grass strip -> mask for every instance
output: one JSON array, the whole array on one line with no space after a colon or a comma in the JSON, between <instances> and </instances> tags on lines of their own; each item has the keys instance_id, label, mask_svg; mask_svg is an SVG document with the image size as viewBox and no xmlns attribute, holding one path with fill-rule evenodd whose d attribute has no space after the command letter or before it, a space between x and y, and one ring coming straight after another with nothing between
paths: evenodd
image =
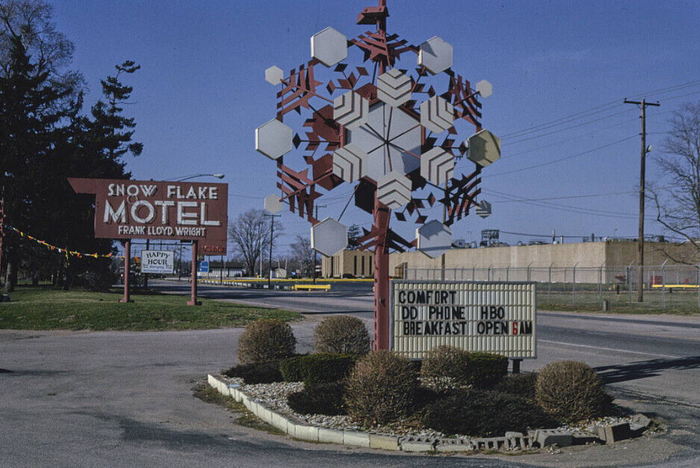
<instances>
[{"instance_id":1,"label":"grass strip","mask_svg":"<svg viewBox=\"0 0 700 468\"><path fill-rule=\"evenodd\" d=\"M152 293L132 295L134 302L126 304L117 302L122 295L118 292L92 292L81 290L62 291L45 287L19 287L11 296L12 301L0 303L0 329L49 330L119 330L126 331L210 329L243 326L252 321L262 318L272 318L288 321L301 319L301 315L295 312L278 309L272 309L205 299L201 299L202 306L187 306L187 296Z\"/></svg>"}]
</instances>

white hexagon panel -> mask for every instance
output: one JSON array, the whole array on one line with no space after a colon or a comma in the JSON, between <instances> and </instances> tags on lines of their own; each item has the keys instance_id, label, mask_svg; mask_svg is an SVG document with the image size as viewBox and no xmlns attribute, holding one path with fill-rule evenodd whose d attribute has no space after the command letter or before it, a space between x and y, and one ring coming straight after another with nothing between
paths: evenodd
<instances>
[{"instance_id":1,"label":"white hexagon panel","mask_svg":"<svg viewBox=\"0 0 700 468\"><path fill-rule=\"evenodd\" d=\"M479 93L481 97L486 98L492 95L493 91L493 87L491 83L489 81L485 80L480 80L476 85L476 89Z\"/></svg>"},{"instance_id":2,"label":"white hexagon panel","mask_svg":"<svg viewBox=\"0 0 700 468\"><path fill-rule=\"evenodd\" d=\"M384 73L377 78L377 97L384 102L394 107L398 107L411 99L412 93L412 86L411 79L400 71L394 68Z\"/></svg>"},{"instance_id":3,"label":"white hexagon panel","mask_svg":"<svg viewBox=\"0 0 700 468\"><path fill-rule=\"evenodd\" d=\"M441 222L434 220L423 225L416 230L417 244L417 249L432 258L438 257L450 249L452 242L452 237L451 230Z\"/></svg>"},{"instance_id":4,"label":"white hexagon panel","mask_svg":"<svg viewBox=\"0 0 700 468\"><path fill-rule=\"evenodd\" d=\"M478 205L476 209L476 214L482 218L486 218L491 215L492 211L492 207L490 203L486 200L482 200Z\"/></svg>"},{"instance_id":5,"label":"white hexagon panel","mask_svg":"<svg viewBox=\"0 0 700 468\"><path fill-rule=\"evenodd\" d=\"M409 202L411 198L411 181L402 173L397 171L393 171L377 181L377 196L379 201L387 206L391 209L399 209Z\"/></svg>"},{"instance_id":6,"label":"white hexagon panel","mask_svg":"<svg viewBox=\"0 0 700 468\"><path fill-rule=\"evenodd\" d=\"M255 149L259 152L272 159L276 159L288 152L291 151L293 144L292 140L293 136L293 130L283 123L275 119L272 119L255 129Z\"/></svg>"},{"instance_id":7,"label":"white hexagon panel","mask_svg":"<svg viewBox=\"0 0 700 468\"><path fill-rule=\"evenodd\" d=\"M265 70L265 80L272 85L276 85L280 83L284 76L283 71L279 67L275 66L271 66Z\"/></svg>"},{"instance_id":8,"label":"white hexagon panel","mask_svg":"<svg viewBox=\"0 0 700 468\"><path fill-rule=\"evenodd\" d=\"M434 185L442 186L452 177L455 163L453 154L439 147L435 147L421 155L420 164L421 162L421 176Z\"/></svg>"},{"instance_id":9,"label":"white hexagon panel","mask_svg":"<svg viewBox=\"0 0 700 468\"><path fill-rule=\"evenodd\" d=\"M341 251L347 247L348 241L348 227L331 218L327 218L311 227L311 247L320 253L326 256L331 256Z\"/></svg>"},{"instance_id":10,"label":"white hexagon panel","mask_svg":"<svg viewBox=\"0 0 700 468\"><path fill-rule=\"evenodd\" d=\"M468 150L468 158L472 161L483 167L487 166L499 159L501 155L500 144L500 139L487 130L483 130L468 138L467 142Z\"/></svg>"},{"instance_id":11,"label":"white hexagon panel","mask_svg":"<svg viewBox=\"0 0 700 468\"><path fill-rule=\"evenodd\" d=\"M369 102L359 94L352 91L349 91L335 98L333 102L333 116L336 121L349 129L355 128L365 123L369 112Z\"/></svg>"},{"instance_id":12,"label":"white hexagon panel","mask_svg":"<svg viewBox=\"0 0 700 468\"><path fill-rule=\"evenodd\" d=\"M434 96L420 104L420 124L435 133L440 133L452 127L454 120L454 108L450 103L441 97Z\"/></svg>"},{"instance_id":13,"label":"white hexagon panel","mask_svg":"<svg viewBox=\"0 0 700 468\"><path fill-rule=\"evenodd\" d=\"M426 67L431 72L435 74L439 73L451 67L453 62L453 49L451 45L439 37L435 36L420 45L418 57L418 64Z\"/></svg>"},{"instance_id":14,"label":"white hexagon panel","mask_svg":"<svg viewBox=\"0 0 700 468\"><path fill-rule=\"evenodd\" d=\"M359 147L350 143L335 151L333 155L333 173L347 182L353 182L359 179L365 175L366 161L368 157L366 153Z\"/></svg>"},{"instance_id":15,"label":"white hexagon panel","mask_svg":"<svg viewBox=\"0 0 700 468\"><path fill-rule=\"evenodd\" d=\"M265 197L263 206L265 210L272 214L278 213L282 208L283 205L279 196L272 194Z\"/></svg>"},{"instance_id":16,"label":"white hexagon panel","mask_svg":"<svg viewBox=\"0 0 700 468\"><path fill-rule=\"evenodd\" d=\"M328 27L315 34L311 38L311 56L319 61L328 67L332 66L343 60L347 57L347 38L341 33L331 27Z\"/></svg>"}]
</instances>

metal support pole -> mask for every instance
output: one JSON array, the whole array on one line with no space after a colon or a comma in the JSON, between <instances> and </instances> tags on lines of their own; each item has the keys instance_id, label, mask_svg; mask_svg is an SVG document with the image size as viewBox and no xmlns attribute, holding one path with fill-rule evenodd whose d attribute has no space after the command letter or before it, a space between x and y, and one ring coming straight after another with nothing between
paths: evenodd
<instances>
[{"instance_id":1,"label":"metal support pole","mask_svg":"<svg viewBox=\"0 0 700 468\"><path fill-rule=\"evenodd\" d=\"M123 297L118 301L122 303L127 303L131 302L130 295L130 268L131 246L131 241L127 239L124 246L124 270Z\"/></svg>"},{"instance_id":2,"label":"metal support pole","mask_svg":"<svg viewBox=\"0 0 700 468\"><path fill-rule=\"evenodd\" d=\"M386 350L390 348L389 325L389 255L387 250L386 241L389 227L390 217L390 209L379 202L375 194L374 210L373 208L374 225L378 227L379 237L375 248L374 259L374 330L375 336L373 350Z\"/></svg>"},{"instance_id":3,"label":"metal support pole","mask_svg":"<svg viewBox=\"0 0 700 468\"><path fill-rule=\"evenodd\" d=\"M222 286L223 282L224 262L224 258L222 254L220 257L220 283Z\"/></svg>"},{"instance_id":4,"label":"metal support pole","mask_svg":"<svg viewBox=\"0 0 700 468\"><path fill-rule=\"evenodd\" d=\"M512 373L515 374L519 374L520 372L520 370L522 359L512 359Z\"/></svg>"},{"instance_id":5,"label":"metal support pole","mask_svg":"<svg viewBox=\"0 0 700 468\"><path fill-rule=\"evenodd\" d=\"M197 267L198 241L194 240L192 242L191 272L191 290L190 299L186 304L193 306L201 305L201 302L197 302Z\"/></svg>"}]
</instances>

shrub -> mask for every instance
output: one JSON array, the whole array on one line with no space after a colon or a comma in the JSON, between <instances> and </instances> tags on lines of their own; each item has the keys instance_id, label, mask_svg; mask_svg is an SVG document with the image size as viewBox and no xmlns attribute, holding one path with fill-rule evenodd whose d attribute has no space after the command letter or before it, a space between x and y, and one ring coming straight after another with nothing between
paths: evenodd
<instances>
[{"instance_id":1,"label":"shrub","mask_svg":"<svg viewBox=\"0 0 700 468\"><path fill-rule=\"evenodd\" d=\"M238 355L239 359L242 364L283 359L293 355L295 350L296 341L291 328L287 323L274 319L259 319L251 323L247 326L240 339L239 344Z\"/></svg>"},{"instance_id":2,"label":"shrub","mask_svg":"<svg viewBox=\"0 0 700 468\"><path fill-rule=\"evenodd\" d=\"M507 357L495 354L478 352L470 353L470 359L469 368L473 386L477 388L488 389L493 387L507 375L508 361Z\"/></svg>"},{"instance_id":3,"label":"shrub","mask_svg":"<svg viewBox=\"0 0 700 468\"><path fill-rule=\"evenodd\" d=\"M335 382L346 378L355 362L355 357L341 354L321 353L284 359L280 365L280 370L285 381L303 381L308 386L323 383Z\"/></svg>"},{"instance_id":4,"label":"shrub","mask_svg":"<svg viewBox=\"0 0 700 468\"><path fill-rule=\"evenodd\" d=\"M369 352L370 348L370 344L369 333L363 322L358 318L350 316L336 316L323 319L315 330L315 351L319 353L333 353L363 355Z\"/></svg>"},{"instance_id":5,"label":"shrub","mask_svg":"<svg viewBox=\"0 0 700 468\"><path fill-rule=\"evenodd\" d=\"M269 383L282 381L283 379L279 369L279 361L267 361L265 362L258 362L250 364L243 364L235 366L223 372L223 375L230 377L238 377L243 379L246 384L250 384Z\"/></svg>"},{"instance_id":6,"label":"shrub","mask_svg":"<svg viewBox=\"0 0 700 468\"><path fill-rule=\"evenodd\" d=\"M516 374L508 375L494 387L495 391L511 394L532 400L535 400L535 389L537 377L537 373L524 373L522 374Z\"/></svg>"},{"instance_id":7,"label":"shrub","mask_svg":"<svg viewBox=\"0 0 700 468\"><path fill-rule=\"evenodd\" d=\"M298 413L303 414L341 415L347 413L343 404L344 388L344 384L340 382L333 382L307 386L302 391L290 394L287 401L290 408Z\"/></svg>"},{"instance_id":8,"label":"shrub","mask_svg":"<svg viewBox=\"0 0 700 468\"><path fill-rule=\"evenodd\" d=\"M575 422L603 415L611 402L611 398L603 390L601 381L593 369L584 363L573 361L560 361L548 364L539 373L536 383L536 401L547 413L564 422Z\"/></svg>"},{"instance_id":9,"label":"shrub","mask_svg":"<svg viewBox=\"0 0 700 468\"><path fill-rule=\"evenodd\" d=\"M369 353L358 361L352 371L347 381L345 402L348 413L356 420L366 425L382 424L396 420L408 414L413 408L416 392L418 386L417 375L409 360L394 354L389 351L383 350Z\"/></svg>"},{"instance_id":10,"label":"shrub","mask_svg":"<svg viewBox=\"0 0 700 468\"><path fill-rule=\"evenodd\" d=\"M517 396L499 392L469 389L471 390L461 391L440 399L426 406L422 413L422 423L428 427L447 434L457 434L482 437L502 436L508 431L526 432L530 428L542 428L551 427L557 423L532 401Z\"/></svg>"},{"instance_id":11,"label":"shrub","mask_svg":"<svg viewBox=\"0 0 700 468\"><path fill-rule=\"evenodd\" d=\"M296 356L287 358L281 361L279 368L284 381L289 382L299 382L303 381L303 375L301 363L301 358L305 356Z\"/></svg>"},{"instance_id":12,"label":"shrub","mask_svg":"<svg viewBox=\"0 0 700 468\"><path fill-rule=\"evenodd\" d=\"M469 371L469 365L470 353L466 351L450 346L440 346L431 350L423 361L420 372L424 384L438 392L472 384Z\"/></svg>"},{"instance_id":13,"label":"shrub","mask_svg":"<svg viewBox=\"0 0 700 468\"><path fill-rule=\"evenodd\" d=\"M430 351L421 368L421 374L426 384L439 391L468 386L479 388L490 388L497 384L507 373L508 361L506 357L490 353L470 352L448 346L440 346Z\"/></svg>"}]
</instances>

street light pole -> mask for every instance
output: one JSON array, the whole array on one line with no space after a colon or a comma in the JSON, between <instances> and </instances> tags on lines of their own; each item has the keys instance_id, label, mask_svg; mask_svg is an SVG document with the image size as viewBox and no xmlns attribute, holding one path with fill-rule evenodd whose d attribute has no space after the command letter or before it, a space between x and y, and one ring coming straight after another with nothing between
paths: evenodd
<instances>
[{"instance_id":1,"label":"street light pole","mask_svg":"<svg viewBox=\"0 0 700 468\"><path fill-rule=\"evenodd\" d=\"M271 289L272 269L272 253L274 237L274 217L281 217L281 215L268 214L264 213L264 216L271 217L270 234L269 260L269 264L268 266L269 270L268 279L268 289Z\"/></svg>"},{"instance_id":2,"label":"street light pole","mask_svg":"<svg viewBox=\"0 0 700 468\"><path fill-rule=\"evenodd\" d=\"M184 181L200 177L213 177L218 179L222 179L226 176L222 173L200 173L202 174L197 174L188 176L172 178L173 181Z\"/></svg>"},{"instance_id":3,"label":"street light pole","mask_svg":"<svg viewBox=\"0 0 700 468\"><path fill-rule=\"evenodd\" d=\"M315 249L311 249L313 250L313 269L312 273L313 283L316 283L316 276L317 260L317 252ZM320 207L323 208L327 207L327 205L315 205L315 218L318 219L318 210ZM331 258L331 263L332 261L332 256ZM331 277L332 275L332 270L331 272Z\"/></svg>"}]
</instances>

